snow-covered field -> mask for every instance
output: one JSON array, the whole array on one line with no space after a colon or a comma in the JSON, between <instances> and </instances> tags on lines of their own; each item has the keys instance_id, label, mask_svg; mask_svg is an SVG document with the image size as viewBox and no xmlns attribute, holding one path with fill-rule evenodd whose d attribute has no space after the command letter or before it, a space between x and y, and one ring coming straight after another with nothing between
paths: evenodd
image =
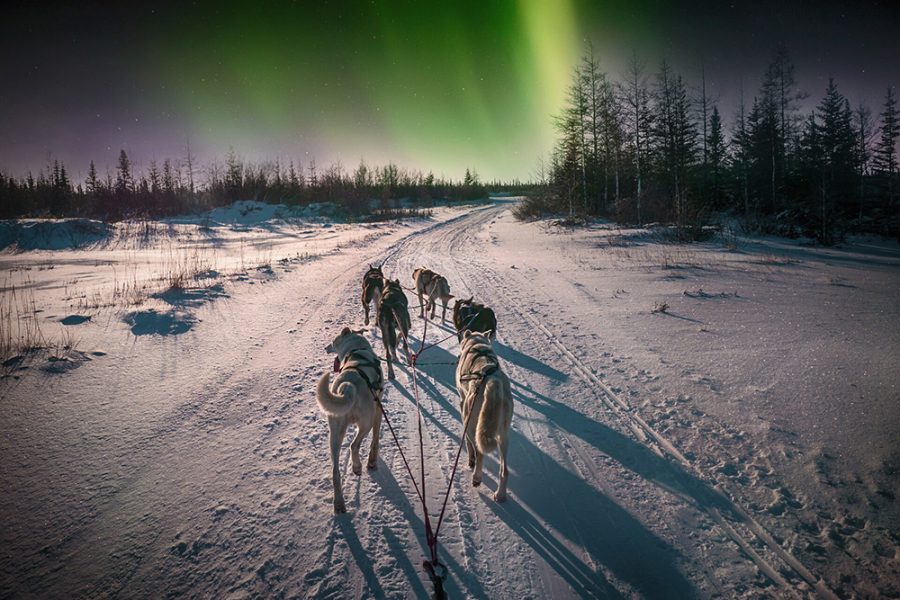
<instances>
[{"instance_id":1,"label":"snow-covered field","mask_svg":"<svg viewBox=\"0 0 900 600\"><path fill-rule=\"evenodd\" d=\"M374 225L341 225L267 215L244 223L223 219L143 225L147 233L94 231L78 249L36 249L0 255L5 296L34 302L32 317L52 349L6 365L0 385L0 598L428 597L432 589L420 564L427 554L421 507L385 427L379 468L358 477L343 469L348 515L333 516L326 424L313 399L314 383L333 361L322 349L344 325L361 326L360 283L368 264L385 261L385 272L410 286L412 269L423 264L447 276L453 293L489 303L499 317L497 351L513 384L515 407L509 452L509 500L495 504L497 461L485 460L485 485L472 488L465 465L453 484L439 547L450 598L688 597L900 597L900 435L900 300L900 246L879 240L857 240L843 248L823 249L778 239L740 239L731 251L720 241L690 245L667 245L651 231L595 226L574 230L512 220L510 200L487 205L436 210L432 218ZM459 440L460 421L454 379L456 336L422 353L419 365L429 506L435 518ZM411 369L402 363L384 404L416 473L419 465ZM450 328L432 321L425 336L430 343L450 335ZM417 348L425 323L414 316L412 337ZM380 354L380 343L373 327L368 334Z\"/></svg>"}]
</instances>

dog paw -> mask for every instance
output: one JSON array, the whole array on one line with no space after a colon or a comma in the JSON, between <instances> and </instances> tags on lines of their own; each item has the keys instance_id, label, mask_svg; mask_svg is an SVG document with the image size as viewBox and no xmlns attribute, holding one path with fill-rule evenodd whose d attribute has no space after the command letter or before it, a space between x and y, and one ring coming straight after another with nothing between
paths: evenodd
<instances>
[{"instance_id":1,"label":"dog paw","mask_svg":"<svg viewBox=\"0 0 900 600\"><path fill-rule=\"evenodd\" d=\"M476 479L474 476L472 479L472 485L473 487L477 487L482 483L481 479Z\"/></svg>"},{"instance_id":2,"label":"dog paw","mask_svg":"<svg viewBox=\"0 0 900 600\"><path fill-rule=\"evenodd\" d=\"M473 469L474 469L475 465L475 461L473 457L472 459L469 459L468 464L468 468Z\"/></svg>"},{"instance_id":3,"label":"dog paw","mask_svg":"<svg viewBox=\"0 0 900 600\"><path fill-rule=\"evenodd\" d=\"M493 494L493 500L499 503L505 502L506 498L506 494L498 491Z\"/></svg>"},{"instance_id":4,"label":"dog paw","mask_svg":"<svg viewBox=\"0 0 900 600\"><path fill-rule=\"evenodd\" d=\"M367 465L367 469L370 470L377 470L377 463L368 463Z\"/></svg>"},{"instance_id":5,"label":"dog paw","mask_svg":"<svg viewBox=\"0 0 900 600\"><path fill-rule=\"evenodd\" d=\"M345 505L342 503L335 503L334 508L334 514L343 514L347 513Z\"/></svg>"},{"instance_id":6,"label":"dog paw","mask_svg":"<svg viewBox=\"0 0 900 600\"><path fill-rule=\"evenodd\" d=\"M394 374L393 372L389 372L388 375L388 379L390 380L394 380L395 378Z\"/></svg>"},{"instance_id":7,"label":"dog paw","mask_svg":"<svg viewBox=\"0 0 900 600\"><path fill-rule=\"evenodd\" d=\"M352 470L355 475L360 476L361 474L361 464L360 466L356 466L352 467Z\"/></svg>"}]
</instances>

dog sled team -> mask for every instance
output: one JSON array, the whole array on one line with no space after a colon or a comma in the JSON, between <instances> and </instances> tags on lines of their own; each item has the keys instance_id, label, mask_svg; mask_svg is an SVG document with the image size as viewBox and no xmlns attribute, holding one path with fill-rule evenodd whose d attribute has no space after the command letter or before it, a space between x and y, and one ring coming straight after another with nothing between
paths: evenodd
<instances>
[{"instance_id":1,"label":"dog sled team","mask_svg":"<svg viewBox=\"0 0 900 600\"><path fill-rule=\"evenodd\" d=\"M370 304L374 304L374 316L384 347L384 359L380 359L361 330L345 327L325 349L336 354L334 379L327 371L318 382L316 393L317 402L328 421L334 492L333 503L335 514L347 511L341 487L339 457L342 443L349 425L356 425L357 432L351 443L351 461L354 474L361 474L360 446L367 434L373 432L366 463L368 469L377 468L384 384L381 362L387 363L387 379L395 379L393 363L398 362L397 347L402 342L405 354L409 357L408 337L411 326L408 301L399 279L392 280L384 276L381 266L371 266L362 279L362 300L366 326L370 323ZM474 487L481 484L484 455L497 449L500 457L498 485L493 497L498 502L505 501L508 475L506 457L513 406L509 379L503 371L492 345L497 333L497 322L493 310L471 298L454 300L451 317L460 344L456 372L456 385L460 398L460 410L469 468L473 470L471 482ZM441 324L445 323L450 300L454 299L447 278L423 267L414 270L412 275L419 304L419 317L434 319L438 300L442 306Z\"/></svg>"}]
</instances>

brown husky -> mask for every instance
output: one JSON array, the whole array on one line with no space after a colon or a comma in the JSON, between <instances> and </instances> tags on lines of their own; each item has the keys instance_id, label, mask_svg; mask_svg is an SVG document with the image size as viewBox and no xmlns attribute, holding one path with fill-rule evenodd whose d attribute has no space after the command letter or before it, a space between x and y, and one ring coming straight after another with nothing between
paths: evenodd
<instances>
[{"instance_id":1,"label":"brown husky","mask_svg":"<svg viewBox=\"0 0 900 600\"><path fill-rule=\"evenodd\" d=\"M365 325L369 325L370 320L369 315L369 304L374 301L376 309L381 296L384 284L384 276L382 270L383 263L376 268L370 264L369 269L364 276L362 284L362 296L361 300L365 311Z\"/></svg>"},{"instance_id":2,"label":"brown husky","mask_svg":"<svg viewBox=\"0 0 900 600\"><path fill-rule=\"evenodd\" d=\"M316 398L321 410L328 419L334 495L333 502L334 513L345 513L346 508L341 489L339 458L340 450L345 433L350 424L355 424L359 430L350 445L353 473L361 475L360 447L364 437L372 430L372 440L367 461L367 468L375 469L377 465L381 419L379 403L382 395L382 373L379 361L366 337L345 327L340 334L326 347L326 351L337 353L340 364L340 371L331 384L328 371L321 377L317 385Z\"/></svg>"},{"instance_id":3,"label":"brown husky","mask_svg":"<svg viewBox=\"0 0 900 600\"><path fill-rule=\"evenodd\" d=\"M499 361L492 348L491 340L484 333L465 331L456 372L456 384L461 400L461 415L464 425L468 419L468 425L463 432L466 441L469 468L473 468L472 485L477 486L481 484L484 455L497 447L500 457L498 486L493 496L495 502L505 501L508 475L507 458L508 436L513 410L513 403L509 379L500 368Z\"/></svg>"},{"instance_id":4,"label":"brown husky","mask_svg":"<svg viewBox=\"0 0 900 600\"><path fill-rule=\"evenodd\" d=\"M427 287L428 301L427 300L426 312L430 309L431 313L429 318L434 319L437 298L441 300L443 306L442 317L442 325L446 320L446 314L449 302L454 296L450 294L450 288L446 278L440 275L435 275Z\"/></svg>"},{"instance_id":5,"label":"brown husky","mask_svg":"<svg viewBox=\"0 0 900 600\"><path fill-rule=\"evenodd\" d=\"M421 267L414 270L412 275L415 285L420 307L420 317L424 319L425 313L425 302L423 298L428 292L429 287L433 279L438 276L436 273L424 267Z\"/></svg>"}]
</instances>

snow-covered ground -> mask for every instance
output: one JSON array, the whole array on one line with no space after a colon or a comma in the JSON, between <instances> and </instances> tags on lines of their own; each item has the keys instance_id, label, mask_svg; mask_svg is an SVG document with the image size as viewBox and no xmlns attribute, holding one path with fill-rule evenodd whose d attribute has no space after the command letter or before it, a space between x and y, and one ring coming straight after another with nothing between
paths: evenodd
<instances>
[{"instance_id":1,"label":"snow-covered ground","mask_svg":"<svg viewBox=\"0 0 900 600\"><path fill-rule=\"evenodd\" d=\"M624 230L598 225L573 231L513 220L506 199L487 206L437 210L430 219L375 225L342 225L294 220L152 224L145 238L101 232L80 248L0 254L7 299L12 292L34 299L42 336L74 343L8 366L0 387L0 597L425 597L432 591L420 563L427 555L421 506L385 427L378 470L343 476L349 514L333 516L326 424L313 399L314 383L333 360L322 349L343 325L362 326L360 280L369 263L385 262L385 272L410 286L413 268L424 264L447 276L453 293L492 305L500 324L496 349L513 384L515 408L509 453L509 500L493 503L497 461L486 459L485 485L472 489L465 467L452 485L439 553L449 568L448 591L452 598L686 597L900 597L898 394L900 250L896 244L859 239L843 248L823 249L777 239L739 239L731 252L720 242L671 246L648 230ZM419 364L429 506L435 518L461 430L454 378L455 336L423 352ZM419 465L412 373L404 363L387 391L386 408L416 473ZM426 337L432 343L451 334L449 327L431 322ZM417 348L425 322L414 317L413 339ZM380 354L380 341L372 328L368 334ZM191 275L173 290L173 276Z\"/></svg>"}]
</instances>

